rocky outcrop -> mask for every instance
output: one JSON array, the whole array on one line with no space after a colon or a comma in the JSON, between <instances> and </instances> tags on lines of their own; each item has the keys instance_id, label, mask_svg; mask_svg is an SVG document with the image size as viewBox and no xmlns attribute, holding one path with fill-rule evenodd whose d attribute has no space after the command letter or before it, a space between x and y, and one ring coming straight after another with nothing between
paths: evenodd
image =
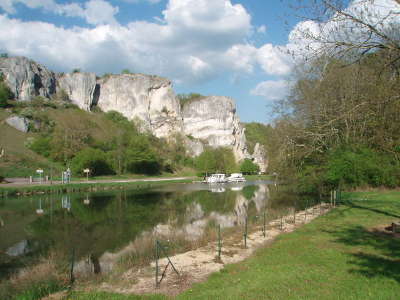
<instances>
[{"instance_id":1,"label":"rocky outcrop","mask_svg":"<svg viewBox=\"0 0 400 300\"><path fill-rule=\"evenodd\" d=\"M40 96L48 98L55 92L56 84L55 76L53 72L49 71L46 67L24 57L12 57L8 58L0 58L0 72L4 74L7 83L14 95L17 101L29 101L36 96Z\"/></svg>"},{"instance_id":2,"label":"rocky outcrop","mask_svg":"<svg viewBox=\"0 0 400 300\"><path fill-rule=\"evenodd\" d=\"M264 146L258 143L256 143L252 157L253 162L257 164L260 168L260 172L263 173L265 173L267 169L268 165L268 163L267 154Z\"/></svg>"},{"instance_id":3,"label":"rocky outcrop","mask_svg":"<svg viewBox=\"0 0 400 300\"><path fill-rule=\"evenodd\" d=\"M29 127L29 123L27 119L23 117L16 116L12 116L8 118L5 121L8 125L22 132L28 132Z\"/></svg>"},{"instance_id":4,"label":"rocky outcrop","mask_svg":"<svg viewBox=\"0 0 400 300\"><path fill-rule=\"evenodd\" d=\"M106 112L113 110L118 111L130 120L138 119L144 129L148 130L158 137L168 137L177 132L181 132L182 126L182 122L179 103L172 88L171 82L164 78L140 74L125 74L121 75L111 75L99 80L100 92L97 104L99 108Z\"/></svg>"},{"instance_id":5,"label":"rocky outcrop","mask_svg":"<svg viewBox=\"0 0 400 300\"><path fill-rule=\"evenodd\" d=\"M201 141L206 145L214 148L221 147L229 147L233 150L236 160L239 161L245 158L249 158L246 143L246 139L244 133L244 129L241 125L238 117L236 114L236 110L234 102L231 98L220 96L210 96L196 99L190 102L185 104L182 110L183 124L183 131L185 135L192 137Z\"/></svg>"},{"instance_id":6,"label":"rocky outcrop","mask_svg":"<svg viewBox=\"0 0 400 300\"><path fill-rule=\"evenodd\" d=\"M75 104L82 109L83 109L89 112L93 104L95 98L96 84L96 76L94 73L78 72L73 73L69 73L61 75L57 78L57 92L65 91L70 101Z\"/></svg>"},{"instance_id":7,"label":"rocky outcrop","mask_svg":"<svg viewBox=\"0 0 400 300\"><path fill-rule=\"evenodd\" d=\"M266 170L268 163L266 159L265 151L259 144L255 148L255 153L251 156L248 152L244 130L236 113L235 103L231 98L220 96L211 96L198 98L186 103L182 109L172 87L171 81L162 77L140 74L131 74L109 75L97 80L95 73L83 73L79 72L56 75L45 67L24 57L12 57L8 58L0 58L0 72L4 74L7 83L14 94L17 101L28 101L37 95L49 98L56 93L65 92L71 102L88 111L95 105L105 112L114 110L119 112L130 120L138 121L141 129L148 131L158 137L171 138L183 135L183 142L191 155L196 156L200 155L206 146L214 148L221 147L227 147L231 148L238 162L246 158L250 158L259 165L262 172ZM28 130L27 120L11 119L9 124L19 130ZM68 98L63 96L57 99Z\"/></svg>"}]
</instances>

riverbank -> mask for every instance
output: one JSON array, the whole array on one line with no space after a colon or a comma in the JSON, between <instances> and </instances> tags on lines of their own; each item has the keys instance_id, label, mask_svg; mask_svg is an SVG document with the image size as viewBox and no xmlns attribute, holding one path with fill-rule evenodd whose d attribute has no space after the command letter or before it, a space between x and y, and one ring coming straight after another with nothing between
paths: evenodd
<instances>
[{"instance_id":1,"label":"riverbank","mask_svg":"<svg viewBox=\"0 0 400 300\"><path fill-rule=\"evenodd\" d=\"M397 299L400 292L400 266L399 237L385 229L391 222L400 219L400 191L387 191L386 192L348 193L344 194L345 200L339 207L290 233L278 236L270 247L261 248L251 257L243 262L227 265L218 272L211 275L205 282L197 284L183 293L179 294L175 299L369 299ZM169 296L157 295L140 296L92 291L90 292L74 292L69 299L169 299Z\"/></svg>"},{"instance_id":2,"label":"riverbank","mask_svg":"<svg viewBox=\"0 0 400 300\"><path fill-rule=\"evenodd\" d=\"M114 189L119 189L127 186L140 187L150 187L156 185L172 183L189 183L203 179L195 176L184 176L174 177L170 176L156 177L138 177L134 178L114 177L107 177L91 178L90 180L82 179L73 181L68 184L63 184L59 181L46 182L42 183L16 183L0 184L0 198L17 195L46 194L91 191ZM271 178L267 175L251 175L246 177L247 180L268 180Z\"/></svg>"},{"instance_id":3,"label":"riverbank","mask_svg":"<svg viewBox=\"0 0 400 300\"><path fill-rule=\"evenodd\" d=\"M196 177L147 177L149 178L133 179L106 179L83 181L75 181L68 184L62 184L58 182L51 183L35 184L0 185L0 198L3 197L18 195L42 194L65 193L71 192L92 191L115 189L119 189L128 186L139 187L137 188L150 187L156 185L172 183L189 183L196 179Z\"/></svg>"}]
</instances>

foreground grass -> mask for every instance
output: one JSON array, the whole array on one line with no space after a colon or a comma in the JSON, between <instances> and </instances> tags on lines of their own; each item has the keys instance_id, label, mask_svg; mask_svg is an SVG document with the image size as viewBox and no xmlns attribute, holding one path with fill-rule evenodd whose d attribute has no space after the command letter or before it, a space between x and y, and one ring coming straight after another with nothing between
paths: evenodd
<instances>
[{"instance_id":1,"label":"foreground grass","mask_svg":"<svg viewBox=\"0 0 400 300\"><path fill-rule=\"evenodd\" d=\"M393 221L400 219L400 192L350 193L345 195L346 199L342 205L325 216L318 219L292 233L279 236L272 246L260 250L251 258L241 263L226 266L221 272L213 274L206 282L196 285L191 289L178 296L176 299L395 299L399 299L400 291L400 240L384 234L375 229L379 226L389 224ZM76 292L69 298L82 300L91 299L170 299L160 295L138 296L129 296L106 293L88 293Z\"/></svg>"}]
</instances>

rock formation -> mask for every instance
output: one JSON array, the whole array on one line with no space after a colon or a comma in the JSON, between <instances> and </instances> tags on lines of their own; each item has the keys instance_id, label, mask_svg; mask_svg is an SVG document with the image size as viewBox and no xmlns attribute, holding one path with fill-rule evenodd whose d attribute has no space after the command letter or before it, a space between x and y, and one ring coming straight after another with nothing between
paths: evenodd
<instances>
[{"instance_id":1,"label":"rock formation","mask_svg":"<svg viewBox=\"0 0 400 300\"><path fill-rule=\"evenodd\" d=\"M141 128L150 132L157 137L169 138L179 134L184 136L184 142L190 154L196 156L203 152L205 146L231 148L238 162L246 158L252 158L260 167L261 171L265 171L267 164L265 157L265 151L259 144L255 148L255 152L252 157L248 152L244 130L236 113L235 103L231 98L220 96L211 96L195 99L184 105L181 112L180 103L173 90L171 81L163 77L139 74L131 74L109 75L97 80L95 73L83 73L79 72L56 75L45 67L24 57L12 57L8 58L0 58L0 72L5 75L5 79L15 96L15 101L28 101L37 96L49 98L55 93L64 91L68 96L69 100L85 110L90 111L93 106L97 106L105 112L114 110L119 112L130 120L138 121ZM18 128L25 128L19 119ZM13 124L17 121L13 119L9 122Z\"/></svg>"},{"instance_id":2,"label":"rock formation","mask_svg":"<svg viewBox=\"0 0 400 300\"><path fill-rule=\"evenodd\" d=\"M90 111L91 108L95 99L96 81L96 75L93 73L74 72L76 73L69 73L61 75L57 78L57 92L65 91L68 96L70 101L75 104L83 110Z\"/></svg>"},{"instance_id":3,"label":"rock formation","mask_svg":"<svg viewBox=\"0 0 400 300\"><path fill-rule=\"evenodd\" d=\"M158 137L167 137L176 132L180 132L182 127L182 123L179 103L172 88L171 82L164 78L140 74L124 74L120 75L111 75L99 80L100 91L97 106L105 112L113 110L118 111L130 120L137 119L141 121L143 127L151 132Z\"/></svg>"},{"instance_id":4,"label":"rock formation","mask_svg":"<svg viewBox=\"0 0 400 300\"><path fill-rule=\"evenodd\" d=\"M258 143L256 143L252 157L253 162L257 164L259 166L260 170L261 173L265 173L267 169L268 165L267 154L264 146Z\"/></svg>"},{"instance_id":5,"label":"rock formation","mask_svg":"<svg viewBox=\"0 0 400 300\"><path fill-rule=\"evenodd\" d=\"M246 140L244 133L244 129L241 125L238 117L236 114L236 110L234 102L231 98L220 96L209 96L195 99L185 104L182 111L183 123L183 131L185 135L201 141L206 145L214 148L221 147L229 147L233 150L236 160L239 161L245 158L250 158L247 151Z\"/></svg>"},{"instance_id":6,"label":"rock formation","mask_svg":"<svg viewBox=\"0 0 400 300\"><path fill-rule=\"evenodd\" d=\"M24 57L11 57L9 58L0 58L0 71L5 77L7 83L14 95L17 101L28 101L36 96L40 96L48 98L55 92L56 86L56 82L54 73L50 71L45 67L35 62Z\"/></svg>"},{"instance_id":7,"label":"rock formation","mask_svg":"<svg viewBox=\"0 0 400 300\"><path fill-rule=\"evenodd\" d=\"M12 116L8 118L5 121L8 125L22 132L28 132L29 127L29 123L27 119L23 117L16 116Z\"/></svg>"}]
</instances>

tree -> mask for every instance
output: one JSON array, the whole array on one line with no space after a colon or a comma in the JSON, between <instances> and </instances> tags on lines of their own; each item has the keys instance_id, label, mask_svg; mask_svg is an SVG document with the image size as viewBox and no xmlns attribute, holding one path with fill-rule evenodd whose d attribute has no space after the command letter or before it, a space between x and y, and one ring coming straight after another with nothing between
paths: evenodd
<instances>
[{"instance_id":1,"label":"tree","mask_svg":"<svg viewBox=\"0 0 400 300\"><path fill-rule=\"evenodd\" d=\"M13 95L10 89L7 84L6 84L4 79L4 75L0 72L0 108L3 108L7 106L8 104L7 102L8 100L13 98Z\"/></svg>"},{"instance_id":2,"label":"tree","mask_svg":"<svg viewBox=\"0 0 400 300\"><path fill-rule=\"evenodd\" d=\"M161 163L155 152L152 150L148 140L146 136L142 135L139 135L132 138L126 151L127 170L134 173L143 174L156 174L160 172L161 168Z\"/></svg>"},{"instance_id":3,"label":"tree","mask_svg":"<svg viewBox=\"0 0 400 300\"><path fill-rule=\"evenodd\" d=\"M106 175L114 173L112 169L108 163L106 153L98 149L90 148L90 147L82 150L78 152L71 162L72 171L76 174L83 174L83 170L87 168L91 170L91 175Z\"/></svg>"},{"instance_id":4,"label":"tree","mask_svg":"<svg viewBox=\"0 0 400 300\"><path fill-rule=\"evenodd\" d=\"M123 69L121 72L121 74L134 74L128 69Z\"/></svg>"},{"instance_id":5,"label":"tree","mask_svg":"<svg viewBox=\"0 0 400 300\"><path fill-rule=\"evenodd\" d=\"M241 164L240 167L240 171L244 174L257 174L259 171L259 166L254 163L249 159L245 159Z\"/></svg>"},{"instance_id":6,"label":"tree","mask_svg":"<svg viewBox=\"0 0 400 300\"><path fill-rule=\"evenodd\" d=\"M203 175L207 173L230 173L234 172L238 169L235 160L232 150L224 147L220 147L215 149L209 148L204 151L195 159L195 166L198 172Z\"/></svg>"},{"instance_id":7,"label":"tree","mask_svg":"<svg viewBox=\"0 0 400 300\"><path fill-rule=\"evenodd\" d=\"M342 0L300 0L294 5L290 3L291 7L295 9L297 15L305 21L298 25L292 35L292 39L300 42L303 46L299 52L306 53L307 56L314 59L323 56L334 57L351 61L357 61L361 59L366 55L381 50L386 50L389 54L387 58L387 64L394 64L400 60L400 41L399 30L400 24L398 20L400 13L400 1L364 0L353 1L347 6L348 1Z\"/></svg>"}]
</instances>

